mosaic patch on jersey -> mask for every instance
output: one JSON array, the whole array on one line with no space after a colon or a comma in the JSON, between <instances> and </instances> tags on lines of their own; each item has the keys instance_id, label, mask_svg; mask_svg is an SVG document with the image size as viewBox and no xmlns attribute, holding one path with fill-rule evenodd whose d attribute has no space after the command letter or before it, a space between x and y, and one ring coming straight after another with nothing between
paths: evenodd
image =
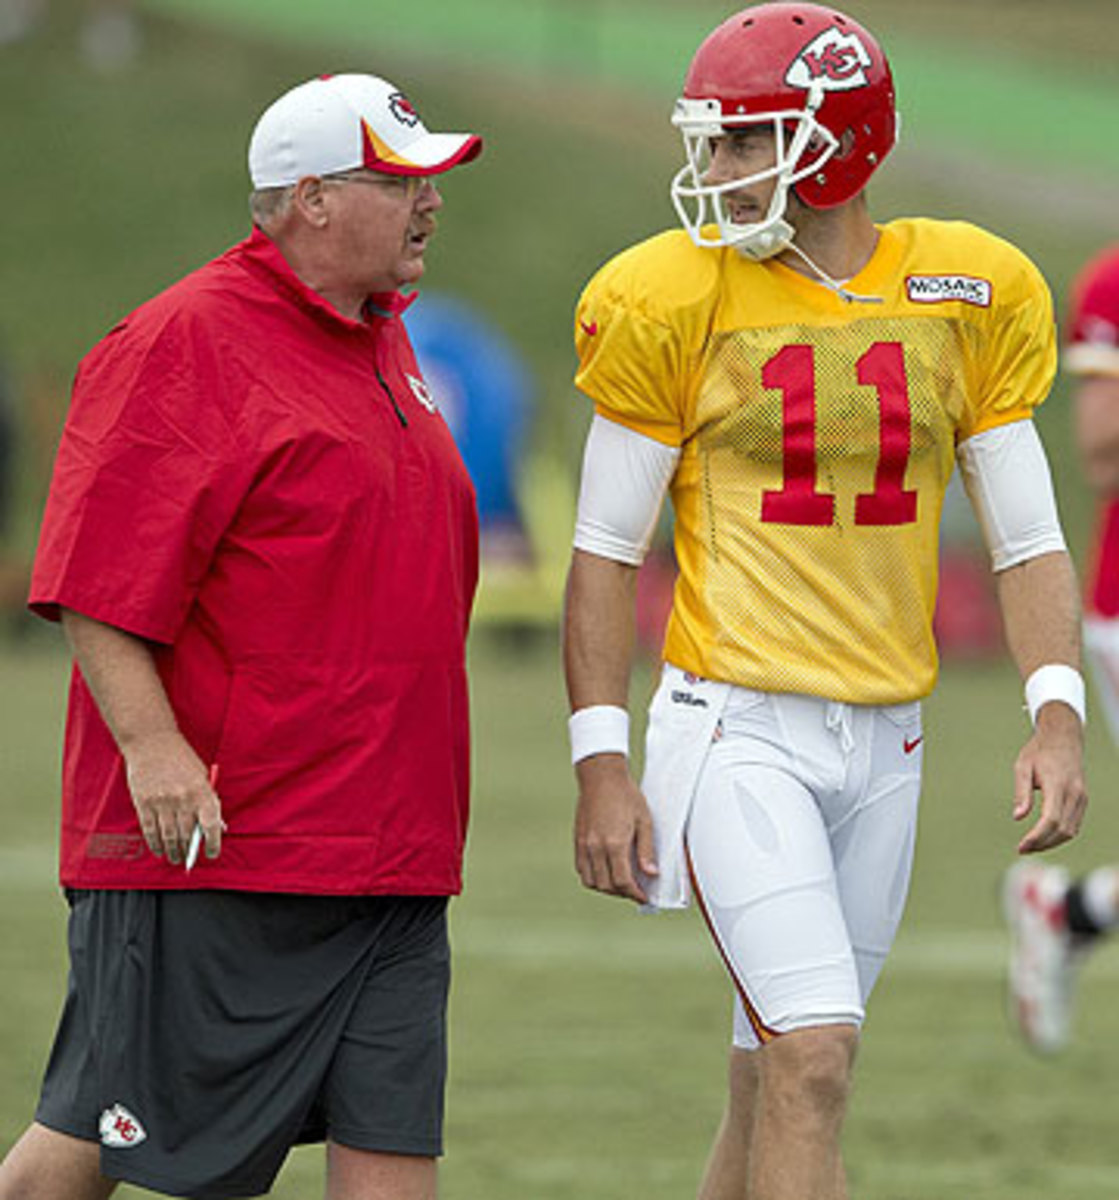
<instances>
[{"instance_id":1,"label":"mosaic patch on jersey","mask_svg":"<svg viewBox=\"0 0 1119 1200\"><path fill-rule=\"evenodd\" d=\"M857 34L842 32L839 28L833 27L821 33L800 51L786 72L785 81L789 86L807 89L817 84L826 91L850 90L864 86L868 83L866 69L872 65L871 55Z\"/></svg>"},{"instance_id":2,"label":"mosaic patch on jersey","mask_svg":"<svg viewBox=\"0 0 1119 1200\"><path fill-rule=\"evenodd\" d=\"M992 301L992 285L988 280L964 275L949 274L945 275L911 275L906 277L906 288L908 299L914 303L963 302L977 307L988 308Z\"/></svg>"}]
</instances>

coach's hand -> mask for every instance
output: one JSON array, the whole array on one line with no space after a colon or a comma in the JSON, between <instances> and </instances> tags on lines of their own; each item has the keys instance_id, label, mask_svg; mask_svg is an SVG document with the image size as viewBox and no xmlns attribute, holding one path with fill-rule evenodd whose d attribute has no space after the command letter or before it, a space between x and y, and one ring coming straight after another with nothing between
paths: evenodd
<instances>
[{"instance_id":1,"label":"coach's hand","mask_svg":"<svg viewBox=\"0 0 1119 1200\"><path fill-rule=\"evenodd\" d=\"M163 732L130 743L124 751L128 784L144 838L153 855L166 857L176 865L183 861L196 822L202 826L207 858L216 858L220 852L223 827L220 801L210 784L209 771L186 740L179 733Z\"/></svg>"},{"instance_id":2,"label":"coach's hand","mask_svg":"<svg viewBox=\"0 0 1119 1200\"><path fill-rule=\"evenodd\" d=\"M646 800L630 775L626 758L620 754L598 754L582 760L576 766L580 792L575 821L575 866L582 882L588 888L643 903L648 899L636 875L637 868L647 876L657 875L651 818Z\"/></svg>"},{"instance_id":3,"label":"coach's hand","mask_svg":"<svg viewBox=\"0 0 1119 1200\"><path fill-rule=\"evenodd\" d=\"M1079 831L1087 804L1087 796L1083 771L1083 734L1079 718L1071 708L1060 702L1050 702L1039 709L1035 733L1020 752L1015 765L1015 797L1013 816L1017 822L1026 819L1034 809L1034 792L1040 792L1040 809L1037 821L1018 844L1018 853L1027 854L1047 850L1071 840Z\"/></svg>"}]
</instances>

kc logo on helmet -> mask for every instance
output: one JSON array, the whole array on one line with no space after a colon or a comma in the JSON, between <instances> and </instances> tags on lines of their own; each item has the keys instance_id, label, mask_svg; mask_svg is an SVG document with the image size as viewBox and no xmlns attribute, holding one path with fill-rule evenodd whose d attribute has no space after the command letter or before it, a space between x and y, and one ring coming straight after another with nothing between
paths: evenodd
<instances>
[{"instance_id":1,"label":"kc logo on helmet","mask_svg":"<svg viewBox=\"0 0 1119 1200\"><path fill-rule=\"evenodd\" d=\"M1083 319L1080 340L1093 345L1112 346L1119 345L1119 327L1105 318L1097 315L1088 315Z\"/></svg>"},{"instance_id":2,"label":"kc logo on helmet","mask_svg":"<svg viewBox=\"0 0 1119 1200\"><path fill-rule=\"evenodd\" d=\"M416 125L419 121L419 116L411 103L403 93L397 92L391 95L388 100L390 111L397 121L404 125L411 127Z\"/></svg>"},{"instance_id":3,"label":"kc logo on helmet","mask_svg":"<svg viewBox=\"0 0 1119 1200\"><path fill-rule=\"evenodd\" d=\"M790 86L807 89L817 84L826 91L849 90L867 85L866 69L873 64L870 54L856 33L845 34L835 26L818 35L813 41L803 48L788 69L785 80Z\"/></svg>"}]
</instances>

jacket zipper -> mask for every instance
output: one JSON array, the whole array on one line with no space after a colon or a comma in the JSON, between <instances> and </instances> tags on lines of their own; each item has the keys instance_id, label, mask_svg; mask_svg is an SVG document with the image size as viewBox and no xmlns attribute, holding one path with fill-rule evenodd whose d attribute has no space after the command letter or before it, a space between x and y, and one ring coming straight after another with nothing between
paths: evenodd
<instances>
[{"instance_id":1,"label":"jacket zipper","mask_svg":"<svg viewBox=\"0 0 1119 1200\"><path fill-rule=\"evenodd\" d=\"M388 398L402 427L407 429L408 425L407 418L400 407L394 394L384 378L378 366L374 363L374 369L378 382Z\"/></svg>"}]
</instances>

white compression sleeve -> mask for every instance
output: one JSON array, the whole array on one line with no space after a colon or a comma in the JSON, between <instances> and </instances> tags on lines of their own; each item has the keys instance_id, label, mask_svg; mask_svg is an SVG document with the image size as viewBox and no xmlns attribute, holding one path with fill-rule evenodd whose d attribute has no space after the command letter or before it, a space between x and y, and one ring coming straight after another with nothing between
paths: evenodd
<instances>
[{"instance_id":1,"label":"white compression sleeve","mask_svg":"<svg viewBox=\"0 0 1119 1200\"><path fill-rule=\"evenodd\" d=\"M586 443L573 546L599 556L635 566L643 561L658 519L663 500L681 452L596 414L591 424Z\"/></svg>"},{"instance_id":2,"label":"white compression sleeve","mask_svg":"<svg viewBox=\"0 0 1119 1200\"><path fill-rule=\"evenodd\" d=\"M995 572L1046 553L1067 549L1057 511L1048 461L1032 420L1019 420L976 435L960 444L957 455L962 480L983 531Z\"/></svg>"}]
</instances>

